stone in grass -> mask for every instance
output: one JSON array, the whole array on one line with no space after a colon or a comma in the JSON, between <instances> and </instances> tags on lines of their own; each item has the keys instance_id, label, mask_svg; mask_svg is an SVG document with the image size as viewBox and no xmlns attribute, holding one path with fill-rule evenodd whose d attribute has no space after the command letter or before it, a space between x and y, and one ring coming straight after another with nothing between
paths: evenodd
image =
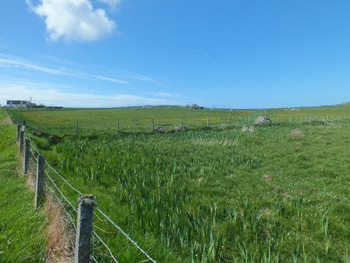
<instances>
[{"instance_id":1,"label":"stone in grass","mask_svg":"<svg viewBox=\"0 0 350 263\"><path fill-rule=\"evenodd\" d=\"M177 126L173 128L176 130L186 129L186 127L185 126L181 127L182 126Z\"/></svg>"},{"instance_id":2,"label":"stone in grass","mask_svg":"<svg viewBox=\"0 0 350 263\"><path fill-rule=\"evenodd\" d=\"M162 126L158 126L154 129L157 130L163 130L165 128Z\"/></svg>"},{"instance_id":3,"label":"stone in grass","mask_svg":"<svg viewBox=\"0 0 350 263\"><path fill-rule=\"evenodd\" d=\"M271 121L271 120L264 116L260 116L256 118L255 123L270 123Z\"/></svg>"}]
</instances>

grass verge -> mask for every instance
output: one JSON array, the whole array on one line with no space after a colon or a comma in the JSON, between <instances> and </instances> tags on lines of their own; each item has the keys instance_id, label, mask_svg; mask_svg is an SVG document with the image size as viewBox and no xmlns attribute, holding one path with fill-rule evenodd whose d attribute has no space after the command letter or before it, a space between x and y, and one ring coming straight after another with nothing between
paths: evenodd
<instances>
[{"instance_id":1,"label":"grass verge","mask_svg":"<svg viewBox=\"0 0 350 263\"><path fill-rule=\"evenodd\" d=\"M0 212L0 263L19 262L45 262L46 258L46 236L45 231L46 223L44 211L40 210L36 211L33 204L33 193L25 187L26 178L18 176L16 169L19 164L19 159L17 153L17 148L14 140L16 132L15 127L11 125L0 125ZM0 110L0 119L4 119L5 115L4 110Z\"/></svg>"}]
</instances>

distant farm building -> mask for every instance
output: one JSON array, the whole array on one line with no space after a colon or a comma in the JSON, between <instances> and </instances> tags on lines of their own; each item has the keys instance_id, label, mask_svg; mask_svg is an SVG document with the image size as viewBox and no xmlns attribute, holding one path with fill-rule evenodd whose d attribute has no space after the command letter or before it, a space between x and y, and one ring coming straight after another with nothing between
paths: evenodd
<instances>
[{"instance_id":1,"label":"distant farm building","mask_svg":"<svg viewBox=\"0 0 350 263\"><path fill-rule=\"evenodd\" d=\"M13 100L7 100L7 108L26 108L31 105L31 102L29 101Z\"/></svg>"}]
</instances>

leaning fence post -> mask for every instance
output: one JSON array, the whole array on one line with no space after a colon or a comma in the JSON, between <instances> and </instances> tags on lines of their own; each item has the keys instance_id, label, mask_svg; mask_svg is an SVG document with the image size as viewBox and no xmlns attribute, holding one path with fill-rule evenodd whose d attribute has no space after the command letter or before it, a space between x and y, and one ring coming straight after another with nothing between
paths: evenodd
<instances>
[{"instance_id":1,"label":"leaning fence post","mask_svg":"<svg viewBox=\"0 0 350 263\"><path fill-rule=\"evenodd\" d=\"M93 208L96 204L95 201L95 197L92 195L79 195L79 203L77 223L76 239L75 250L75 258L74 263L88 263L90 259L91 236L92 230Z\"/></svg>"},{"instance_id":2,"label":"leaning fence post","mask_svg":"<svg viewBox=\"0 0 350 263\"><path fill-rule=\"evenodd\" d=\"M26 139L25 141L24 162L24 174L27 174L27 172L29 168L30 151L30 139Z\"/></svg>"},{"instance_id":3,"label":"leaning fence post","mask_svg":"<svg viewBox=\"0 0 350 263\"><path fill-rule=\"evenodd\" d=\"M20 150L19 148L20 153L22 153L24 146L24 131L20 131Z\"/></svg>"},{"instance_id":4,"label":"leaning fence post","mask_svg":"<svg viewBox=\"0 0 350 263\"><path fill-rule=\"evenodd\" d=\"M35 207L37 210L40 205L43 195L44 178L45 164L45 155L38 155L37 167L36 182L35 202Z\"/></svg>"}]
</instances>

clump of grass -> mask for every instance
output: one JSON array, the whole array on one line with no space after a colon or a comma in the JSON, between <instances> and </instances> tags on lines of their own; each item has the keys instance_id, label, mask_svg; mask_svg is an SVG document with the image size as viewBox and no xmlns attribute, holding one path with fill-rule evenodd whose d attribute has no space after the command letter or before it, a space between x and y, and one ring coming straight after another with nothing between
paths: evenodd
<instances>
[{"instance_id":1,"label":"clump of grass","mask_svg":"<svg viewBox=\"0 0 350 263\"><path fill-rule=\"evenodd\" d=\"M51 194L47 192L44 207L46 216L48 217L49 223L46 230L48 240L47 249L48 258L48 262L53 263L66 263L73 262L74 260L73 250L71 241L74 240L74 233L69 229L69 225L63 214L62 209L54 198Z\"/></svg>"},{"instance_id":2,"label":"clump of grass","mask_svg":"<svg viewBox=\"0 0 350 263\"><path fill-rule=\"evenodd\" d=\"M287 136L291 139L296 139L304 137L304 133L299 129L298 128L293 130L292 130L290 134Z\"/></svg>"}]
</instances>

